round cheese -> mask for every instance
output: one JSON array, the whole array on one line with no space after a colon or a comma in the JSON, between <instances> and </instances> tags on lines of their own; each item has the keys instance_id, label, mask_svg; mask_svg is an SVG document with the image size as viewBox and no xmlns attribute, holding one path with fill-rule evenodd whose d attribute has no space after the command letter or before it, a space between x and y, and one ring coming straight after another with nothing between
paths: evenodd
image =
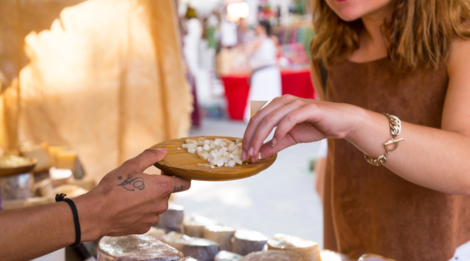
<instances>
[{"instance_id":1,"label":"round cheese","mask_svg":"<svg viewBox=\"0 0 470 261\"><path fill-rule=\"evenodd\" d=\"M167 244L171 246L180 251L182 251L183 245L184 245L191 239L189 236L179 233L174 232L170 232L162 237L162 241Z\"/></svg>"},{"instance_id":2,"label":"round cheese","mask_svg":"<svg viewBox=\"0 0 470 261\"><path fill-rule=\"evenodd\" d=\"M261 251L266 243L268 238L262 234L258 232L250 230L244 229L240 229L236 231L232 240L232 252L242 255L246 255L253 252Z\"/></svg>"},{"instance_id":3,"label":"round cheese","mask_svg":"<svg viewBox=\"0 0 470 261\"><path fill-rule=\"evenodd\" d=\"M216 222L210 219L209 219L197 214L194 214L190 216L185 218L183 222L185 234L189 236L194 237L202 238L204 233L204 228L209 225L216 224Z\"/></svg>"},{"instance_id":4,"label":"round cheese","mask_svg":"<svg viewBox=\"0 0 470 261\"><path fill-rule=\"evenodd\" d=\"M252 253L239 260L241 261L302 261L302 257L295 253L291 252L275 250L270 250L266 251L261 251Z\"/></svg>"},{"instance_id":5,"label":"round cheese","mask_svg":"<svg viewBox=\"0 0 470 261\"><path fill-rule=\"evenodd\" d=\"M236 230L228 226L220 225L209 225L204 228L203 237L206 239L211 240L219 244L221 250L225 250L230 251L232 248L232 244L231 240Z\"/></svg>"},{"instance_id":6,"label":"round cheese","mask_svg":"<svg viewBox=\"0 0 470 261\"><path fill-rule=\"evenodd\" d=\"M191 239L185 243L182 247L182 251L185 256L190 256L195 258L200 261L213 261L214 257L219 251L219 245L215 242L206 239L196 238L189 238Z\"/></svg>"},{"instance_id":7,"label":"round cheese","mask_svg":"<svg viewBox=\"0 0 470 261\"><path fill-rule=\"evenodd\" d=\"M186 258L178 259L178 261L198 261L198 260L191 257L184 257Z\"/></svg>"},{"instance_id":8,"label":"round cheese","mask_svg":"<svg viewBox=\"0 0 470 261\"><path fill-rule=\"evenodd\" d=\"M281 250L289 252L294 252L302 256L302 261L321 261L320 249L317 243L312 241L302 239L297 237L281 234L276 234L267 241L268 250Z\"/></svg>"},{"instance_id":9,"label":"round cheese","mask_svg":"<svg viewBox=\"0 0 470 261\"><path fill-rule=\"evenodd\" d=\"M103 237L100 241L98 247L98 261L126 261L130 260L153 261L172 261L177 260L183 257L183 254L174 248L148 235L127 235L129 236L113 237Z\"/></svg>"},{"instance_id":10,"label":"round cheese","mask_svg":"<svg viewBox=\"0 0 470 261\"><path fill-rule=\"evenodd\" d=\"M183 206L172 203L169 203L167 211L160 215L159 220L159 221L156 225L156 227L164 230L167 232L176 231L174 232L182 233L184 232L183 223L184 214L184 210Z\"/></svg>"},{"instance_id":11,"label":"round cheese","mask_svg":"<svg viewBox=\"0 0 470 261\"><path fill-rule=\"evenodd\" d=\"M238 254L227 251L222 250L215 256L214 261L238 261L244 256L238 255Z\"/></svg>"},{"instance_id":12,"label":"round cheese","mask_svg":"<svg viewBox=\"0 0 470 261\"><path fill-rule=\"evenodd\" d=\"M321 260L324 261L354 261L353 259L343 254L338 253L333 251L327 250L322 250L321 253Z\"/></svg>"}]
</instances>

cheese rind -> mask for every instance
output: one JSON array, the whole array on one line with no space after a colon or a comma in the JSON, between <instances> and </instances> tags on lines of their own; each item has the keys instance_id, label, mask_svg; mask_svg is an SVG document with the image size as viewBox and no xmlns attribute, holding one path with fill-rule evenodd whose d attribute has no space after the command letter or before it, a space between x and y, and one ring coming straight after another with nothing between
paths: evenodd
<instances>
[{"instance_id":1,"label":"cheese rind","mask_svg":"<svg viewBox=\"0 0 470 261\"><path fill-rule=\"evenodd\" d=\"M104 237L100 240L98 248L98 261L127 261L131 260L152 261L172 261L177 260L183 257L183 254L174 248L152 237L145 235L127 235L129 236L113 237Z\"/></svg>"},{"instance_id":2,"label":"cheese rind","mask_svg":"<svg viewBox=\"0 0 470 261\"><path fill-rule=\"evenodd\" d=\"M189 242L191 238L189 236L179 233L174 232L170 232L162 237L162 241L167 244L171 246L180 251L182 251L183 245L187 244L188 240Z\"/></svg>"},{"instance_id":3,"label":"cheese rind","mask_svg":"<svg viewBox=\"0 0 470 261\"><path fill-rule=\"evenodd\" d=\"M320 249L317 243L315 242L292 236L281 234L276 234L267 241L268 250L281 250L289 252L293 252L298 254L302 257L302 261L321 261Z\"/></svg>"},{"instance_id":4,"label":"cheese rind","mask_svg":"<svg viewBox=\"0 0 470 261\"><path fill-rule=\"evenodd\" d=\"M219 245L215 242L206 239L198 238L192 238L182 246L182 251L185 256L190 256L195 258L201 261L213 261L214 257L219 251Z\"/></svg>"},{"instance_id":5,"label":"cheese rind","mask_svg":"<svg viewBox=\"0 0 470 261\"><path fill-rule=\"evenodd\" d=\"M258 232L246 229L240 229L235 232L232 241L232 252L242 255L246 255L253 252L261 251L266 243L268 238L262 234Z\"/></svg>"},{"instance_id":6,"label":"cheese rind","mask_svg":"<svg viewBox=\"0 0 470 261\"><path fill-rule=\"evenodd\" d=\"M247 255L241 259L239 260L242 261L302 261L302 257L296 253L284 251L276 250L270 250L266 251L261 251L252 253Z\"/></svg>"},{"instance_id":7,"label":"cheese rind","mask_svg":"<svg viewBox=\"0 0 470 261\"><path fill-rule=\"evenodd\" d=\"M218 243L220 247L221 250L225 250L230 251L232 248L232 238L235 232L235 229L228 226L220 225L209 225L204 228L203 237L206 239L211 240Z\"/></svg>"}]
</instances>

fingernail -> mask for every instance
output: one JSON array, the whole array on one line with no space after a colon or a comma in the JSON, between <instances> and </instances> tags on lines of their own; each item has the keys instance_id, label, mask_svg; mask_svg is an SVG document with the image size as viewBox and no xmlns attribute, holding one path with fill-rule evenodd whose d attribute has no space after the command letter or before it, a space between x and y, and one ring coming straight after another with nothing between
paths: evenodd
<instances>
[{"instance_id":1,"label":"fingernail","mask_svg":"<svg viewBox=\"0 0 470 261\"><path fill-rule=\"evenodd\" d=\"M165 149L157 149L157 151L159 151L163 153L167 153L167 150Z\"/></svg>"},{"instance_id":2,"label":"fingernail","mask_svg":"<svg viewBox=\"0 0 470 261\"><path fill-rule=\"evenodd\" d=\"M272 142L271 146L275 146L277 142L277 139L275 138L273 138L271 144Z\"/></svg>"},{"instance_id":3,"label":"fingernail","mask_svg":"<svg viewBox=\"0 0 470 261\"><path fill-rule=\"evenodd\" d=\"M244 161L245 159L246 161L246 152L244 151L242 151L241 159Z\"/></svg>"},{"instance_id":4,"label":"fingernail","mask_svg":"<svg viewBox=\"0 0 470 261\"><path fill-rule=\"evenodd\" d=\"M254 148L252 147L250 147L248 151L248 155L251 156L253 156Z\"/></svg>"}]
</instances>

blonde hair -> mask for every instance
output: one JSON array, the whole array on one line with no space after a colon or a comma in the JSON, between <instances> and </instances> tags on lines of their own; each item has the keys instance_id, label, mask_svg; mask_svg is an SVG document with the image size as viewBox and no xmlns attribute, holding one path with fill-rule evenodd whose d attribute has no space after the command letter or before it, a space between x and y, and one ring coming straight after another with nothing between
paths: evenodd
<instances>
[{"instance_id":1,"label":"blonde hair","mask_svg":"<svg viewBox=\"0 0 470 261\"><path fill-rule=\"evenodd\" d=\"M385 21L382 29L383 35L388 43L388 56L395 68L400 69L414 69L421 65L430 66L437 68L442 62L447 62L450 52L452 40L456 37L470 40L470 31L466 22L470 20L470 0L393 0L394 12L391 21ZM327 5L326 0L314 0L314 11L313 15L314 27L317 34L311 46L312 58L316 60L322 60L325 65L329 63L346 59L359 47L359 32L363 27L361 19L351 22L347 22L343 20Z\"/></svg>"}]
</instances>

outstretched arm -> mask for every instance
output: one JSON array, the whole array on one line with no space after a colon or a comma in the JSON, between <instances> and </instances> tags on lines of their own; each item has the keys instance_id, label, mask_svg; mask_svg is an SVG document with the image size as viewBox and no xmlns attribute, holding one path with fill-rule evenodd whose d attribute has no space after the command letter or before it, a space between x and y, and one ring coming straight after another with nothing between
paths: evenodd
<instances>
[{"instance_id":1,"label":"outstretched arm","mask_svg":"<svg viewBox=\"0 0 470 261\"><path fill-rule=\"evenodd\" d=\"M470 195L470 162L467 158L470 154L470 99L470 63L466 57L470 57L470 41L456 40L453 45L453 49L448 66L448 71L450 80L444 109L441 129L433 128L402 122L402 132L398 138L405 138L396 151L390 153L384 166L403 178L416 184L445 193ZM302 99L291 96L285 96L275 100L256 114L251 120L245 132L242 157L256 159L259 151L263 157L267 157L295 143L317 141L325 138L346 139L355 145L359 150L373 157L377 157L385 153L383 144L391 138L388 120L381 114L351 105ZM277 125L273 141L263 145L263 141Z\"/></svg>"},{"instance_id":2,"label":"outstretched arm","mask_svg":"<svg viewBox=\"0 0 470 261\"><path fill-rule=\"evenodd\" d=\"M81 241L91 241L105 235L114 236L146 233L150 227L158 222L159 214L165 212L168 207L168 199L171 193L187 190L190 186L190 181L162 175L149 175L142 173L146 168L163 159L167 151L147 150L138 156L126 162L118 168L107 174L95 189L73 200L77 208L81 227ZM74 243L75 239L75 229L71 209L65 201L52 204L15 210L8 210L0 211L0 256L6 260L29 260L46 254Z\"/></svg>"}]
</instances>

